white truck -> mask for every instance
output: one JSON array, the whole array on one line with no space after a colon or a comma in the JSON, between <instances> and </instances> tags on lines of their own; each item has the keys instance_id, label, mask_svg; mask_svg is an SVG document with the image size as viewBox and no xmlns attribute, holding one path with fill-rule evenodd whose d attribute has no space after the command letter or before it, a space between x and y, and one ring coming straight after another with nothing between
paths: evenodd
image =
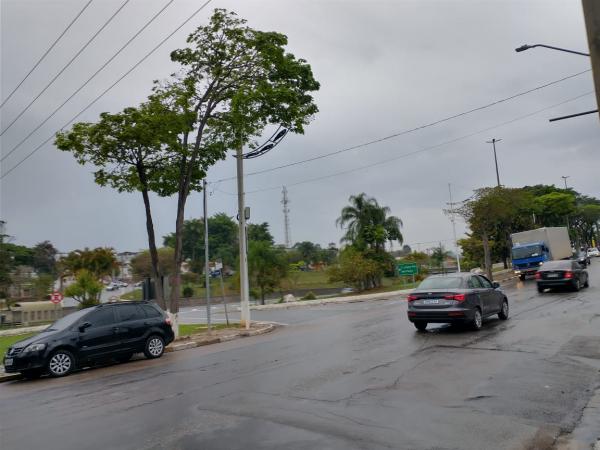
<instances>
[{"instance_id":1,"label":"white truck","mask_svg":"<svg viewBox=\"0 0 600 450\"><path fill-rule=\"evenodd\" d=\"M572 249L567 227L547 227L515 233L511 235L512 248L512 262L514 273L524 280L527 275L535 274L544 261L566 259L572 258Z\"/></svg>"}]
</instances>

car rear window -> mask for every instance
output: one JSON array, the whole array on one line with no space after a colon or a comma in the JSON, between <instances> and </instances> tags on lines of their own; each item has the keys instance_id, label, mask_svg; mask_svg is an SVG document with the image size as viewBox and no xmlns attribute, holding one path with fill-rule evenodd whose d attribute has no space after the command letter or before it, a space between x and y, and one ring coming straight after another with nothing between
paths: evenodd
<instances>
[{"instance_id":1,"label":"car rear window","mask_svg":"<svg viewBox=\"0 0 600 450\"><path fill-rule=\"evenodd\" d=\"M540 269L541 270L570 270L572 267L572 261L568 260L563 260L561 261L552 261L544 262Z\"/></svg>"},{"instance_id":2,"label":"car rear window","mask_svg":"<svg viewBox=\"0 0 600 450\"><path fill-rule=\"evenodd\" d=\"M124 322L127 321L137 320L146 318L146 316L139 306L134 304L129 305L125 305L119 306L118 312L120 317L120 320Z\"/></svg>"},{"instance_id":3,"label":"car rear window","mask_svg":"<svg viewBox=\"0 0 600 450\"><path fill-rule=\"evenodd\" d=\"M149 305L141 305L140 307L145 313L148 318L160 317L162 314L155 308Z\"/></svg>"},{"instance_id":4,"label":"car rear window","mask_svg":"<svg viewBox=\"0 0 600 450\"><path fill-rule=\"evenodd\" d=\"M437 289L460 288L463 286L463 279L460 277L431 277L424 280L418 287L418 289Z\"/></svg>"}]
</instances>

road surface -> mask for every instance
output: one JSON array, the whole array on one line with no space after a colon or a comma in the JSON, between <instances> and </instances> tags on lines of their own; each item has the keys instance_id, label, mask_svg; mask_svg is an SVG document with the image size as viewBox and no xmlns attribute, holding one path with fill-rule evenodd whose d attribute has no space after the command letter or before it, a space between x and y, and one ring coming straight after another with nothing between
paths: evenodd
<instances>
[{"instance_id":1,"label":"road surface","mask_svg":"<svg viewBox=\"0 0 600 450\"><path fill-rule=\"evenodd\" d=\"M254 319L271 320L289 324L271 334L168 354L156 361L143 360L80 372L66 378L11 382L0 385L0 449L9 450L41 448L56 449L295 449L503 449L550 448L556 436L576 429L578 438L591 443L599 436L598 421L585 408L600 382L600 258L590 268L591 287L578 292L537 294L533 280L505 288L511 302L511 318L505 322L491 318L478 333L439 325L424 333L416 332L405 316L406 303L399 299L285 310L253 312Z\"/></svg>"}]
</instances>

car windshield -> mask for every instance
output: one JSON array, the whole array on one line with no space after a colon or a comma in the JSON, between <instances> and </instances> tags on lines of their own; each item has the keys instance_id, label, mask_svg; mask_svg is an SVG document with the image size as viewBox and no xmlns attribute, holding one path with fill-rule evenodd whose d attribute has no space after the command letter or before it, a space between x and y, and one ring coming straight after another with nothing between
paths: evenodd
<instances>
[{"instance_id":1,"label":"car windshield","mask_svg":"<svg viewBox=\"0 0 600 450\"><path fill-rule=\"evenodd\" d=\"M540 256L542 254L541 245L535 245L531 246L512 248L512 255L513 259L522 259Z\"/></svg>"},{"instance_id":2,"label":"car windshield","mask_svg":"<svg viewBox=\"0 0 600 450\"><path fill-rule=\"evenodd\" d=\"M44 331L62 330L67 328L76 322L82 317L91 311L88 309L78 311L74 312L58 320L48 327Z\"/></svg>"},{"instance_id":3,"label":"car windshield","mask_svg":"<svg viewBox=\"0 0 600 450\"><path fill-rule=\"evenodd\" d=\"M461 288L463 284L463 279L460 277L431 277L424 280L418 287L418 289L440 289L457 288Z\"/></svg>"}]
</instances>

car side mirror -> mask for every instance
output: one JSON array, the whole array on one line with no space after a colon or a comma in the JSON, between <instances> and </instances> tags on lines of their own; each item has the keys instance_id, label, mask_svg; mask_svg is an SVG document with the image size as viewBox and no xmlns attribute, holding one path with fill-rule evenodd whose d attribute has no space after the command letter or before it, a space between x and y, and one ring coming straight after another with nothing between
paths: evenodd
<instances>
[{"instance_id":1,"label":"car side mirror","mask_svg":"<svg viewBox=\"0 0 600 450\"><path fill-rule=\"evenodd\" d=\"M497 282L493 282L492 284L494 288L495 289L496 289L500 287L500 284Z\"/></svg>"},{"instance_id":2,"label":"car side mirror","mask_svg":"<svg viewBox=\"0 0 600 450\"><path fill-rule=\"evenodd\" d=\"M85 322L79 326L79 330L80 332L84 332L87 328L91 327L91 323L87 322Z\"/></svg>"}]
</instances>

